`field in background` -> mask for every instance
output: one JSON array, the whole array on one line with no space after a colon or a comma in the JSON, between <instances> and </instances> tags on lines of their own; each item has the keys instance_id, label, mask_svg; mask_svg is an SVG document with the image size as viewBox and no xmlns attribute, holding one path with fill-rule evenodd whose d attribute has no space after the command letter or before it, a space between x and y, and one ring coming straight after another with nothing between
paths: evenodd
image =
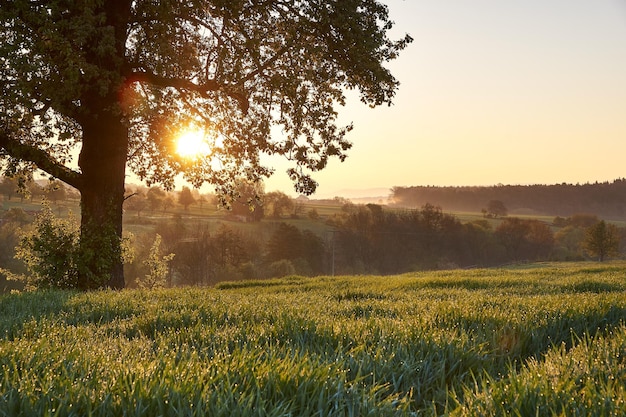
<instances>
[{"instance_id":1,"label":"field in background","mask_svg":"<svg viewBox=\"0 0 626 417\"><path fill-rule=\"evenodd\" d=\"M123 415L299 416L508 415L626 415L626 262L605 263L525 265L519 268L414 273L390 277L360 276L305 278L297 277L260 281L226 282L213 288L81 293L41 292L0 296L0 415Z\"/></svg>"},{"instance_id":2,"label":"field in background","mask_svg":"<svg viewBox=\"0 0 626 417\"><path fill-rule=\"evenodd\" d=\"M335 200L317 200L301 201L302 207L298 216L294 217L287 214L280 218L264 218L261 222L247 223L229 216L229 211L208 202L191 205L186 211L177 203L165 210L154 210L144 209L138 217L137 212L130 210L125 210L124 217L124 230L134 233L152 232L157 224L171 221L176 218L192 228L202 224L207 224L210 230L217 230L221 224L227 224L239 230L253 234L265 240L274 230L277 223L283 222L294 225L301 229L308 229L323 237L333 229L325 223L330 218L341 213L343 204L349 200L341 199ZM449 211L444 208L442 212L452 214L463 223L468 223L479 220L489 222L494 230L504 219L500 218L485 218L481 212L465 212ZM3 212L12 208L20 208L32 214L42 209L41 201L22 201L15 197L11 200L3 199L1 206ZM75 199L69 199L50 205L57 216L65 217L70 211L78 218L80 214L79 200ZM510 213L509 217L517 217L537 220L550 224L554 221L554 216ZM626 227L626 221L609 221L619 227ZM315 219L310 218L308 214L313 209L320 216ZM391 210L408 210L404 208L386 207Z\"/></svg>"}]
</instances>

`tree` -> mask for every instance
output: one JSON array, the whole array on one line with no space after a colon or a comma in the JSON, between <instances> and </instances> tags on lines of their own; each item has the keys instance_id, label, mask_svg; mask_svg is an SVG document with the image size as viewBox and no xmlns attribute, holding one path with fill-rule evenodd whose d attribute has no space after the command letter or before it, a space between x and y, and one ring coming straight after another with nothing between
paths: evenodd
<instances>
[{"instance_id":1,"label":"tree","mask_svg":"<svg viewBox=\"0 0 626 417\"><path fill-rule=\"evenodd\" d=\"M28 186L28 190L30 197L31 202L35 197L39 197L41 200L45 194L45 189L35 181L32 181Z\"/></svg>"},{"instance_id":2,"label":"tree","mask_svg":"<svg viewBox=\"0 0 626 417\"><path fill-rule=\"evenodd\" d=\"M495 234L500 243L502 244L512 259L517 261L524 260L548 258L554 246L554 236L548 225L535 219L523 219L512 217L514 218L507 218L495 229Z\"/></svg>"},{"instance_id":3,"label":"tree","mask_svg":"<svg viewBox=\"0 0 626 417\"><path fill-rule=\"evenodd\" d=\"M264 186L262 182L256 182L242 181L235 186L234 192L237 197L230 202L231 214L239 218L244 218L245 221L252 222L260 221L264 216L264 209L261 203L264 196Z\"/></svg>"},{"instance_id":4,"label":"tree","mask_svg":"<svg viewBox=\"0 0 626 417\"><path fill-rule=\"evenodd\" d=\"M586 232L585 238L583 242L583 246L588 252L594 256L597 256L600 262L604 261L607 257L613 256L617 254L619 249L619 232L616 226L612 224L607 224L603 219L593 226L589 227Z\"/></svg>"},{"instance_id":5,"label":"tree","mask_svg":"<svg viewBox=\"0 0 626 417\"><path fill-rule=\"evenodd\" d=\"M45 195L48 199L56 204L61 200L62 201L66 199L67 195L67 191L64 185L60 182L56 180L51 180L46 186L44 190Z\"/></svg>"},{"instance_id":6,"label":"tree","mask_svg":"<svg viewBox=\"0 0 626 417\"><path fill-rule=\"evenodd\" d=\"M15 257L21 260L26 264L29 274L24 278L28 286L35 288L75 288L78 280L77 255L79 235L79 225L71 215L68 219L57 219L47 205L37 216L34 223L34 229L23 233L18 244Z\"/></svg>"},{"instance_id":7,"label":"tree","mask_svg":"<svg viewBox=\"0 0 626 417\"><path fill-rule=\"evenodd\" d=\"M3 275L9 275L7 271L18 275L22 272L26 272L24 266L21 261L15 258L15 249L19 242L22 234L22 227L29 222L29 216L22 209L16 208L12 208L5 212L0 221L0 286L7 285Z\"/></svg>"},{"instance_id":8,"label":"tree","mask_svg":"<svg viewBox=\"0 0 626 417\"><path fill-rule=\"evenodd\" d=\"M143 192L138 190L133 193L125 198L124 207L130 210L136 211L138 217L140 217L140 213L148 206L148 201Z\"/></svg>"},{"instance_id":9,"label":"tree","mask_svg":"<svg viewBox=\"0 0 626 417\"><path fill-rule=\"evenodd\" d=\"M582 214L575 214L568 218L568 224L573 226L578 227L588 228L597 224L600 221L596 215L590 214L580 213Z\"/></svg>"},{"instance_id":10,"label":"tree","mask_svg":"<svg viewBox=\"0 0 626 417\"><path fill-rule=\"evenodd\" d=\"M238 266L248 260L248 254L246 250L243 237L240 233L222 224L213 238L213 260L216 265L223 268L227 266Z\"/></svg>"},{"instance_id":11,"label":"tree","mask_svg":"<svg viewBox=\"0 0 626 417\"><path fill-rule=\"evenodd\" d=\"M22 208L13 207L6 211L3 215L1 219L0 223L7 222L19 224L19 226L23 226L30 222L29 216Z\"/></svg>"},{"instance_id":12,"label":"tree","mask_svg":"<svg viewBox=\"0 0 626 417\"><path fill-rule=\"evenodd\" d=\"M164 199L162 201L163 212L166 212L170 207L174 206L175 203L174 200L171 195L167 194L166 194Z\"/></svg>"},{"instance_id":13,"label":"tree","mask_svg":"<svg viewBox=\"0 0 626 417\"><path fill-rule=\"evenodd\" d=\"M264 202L268 212L271 217L276 219L281 218L284 212L292 210L294 206L294 202L289 196L282 192L278 191L273 191L265 194L264 198Z\"/></svg>"},{"instance_id":14,"label":"tree","mask_svg":"<svg viewBox=\"0 0 626 417\"><path fill-rule=\"evenodd\" d=\"M324 273L324 261L326 253L326 248L323 239L310 230L306 229L302 231L302 257L307 263L313 274Z\"/></svg>"},{"instance_id":15,"label":"tree","mask_svg":"<svg viewBox=\"0 0 626 417\"><path fill-rule=\"evenodd\" d=\"M315 208L311 208L307 213L308 218L314 221L319 220L320 218L319 212Z\"/></svg>"},{"instance_id":16,"label":"tree","mask_svg":"<svg viewBox=\"0 0 626 417\"><path fill-rule=\"evenodd\" d=\"M396 58L412 39L407 35L395 41L388 37L392 27L387 7L376 0L337 0L318 2L271 0L209 1L98 0L93 2L0 0L0 154L6 174L31 174L37 168L79 190L81 197L79 288L124 287L121 257L122 209L127 166L149 185L159 183L170 189L176 176L181 173L194 187L209 182L221 193L229 195L241 177L256 182L273 172L261 163L260 154L283 155L294 164L287 172L299 193L313 193L317 184L310 175L324 168L331 156L343 160L351 144L345 139L352 126L338 126L336 106L344 104L346 89L359 89L362 102L371 106L390 104L399 84L384 64ZM185 158L173 152L175 137L184 129L204 128L210 154ZM271 137L271 131L283 131L281 137Z\"/></svg>"},{"instance_id":17,"label":"tree","mask_svg":"<svg viewBox=\"0 0 626 417\"><path fill-rule=\"evenodd\" d=\"M163 203L166 197L166 192L158 187L150 187L146 195L147 200L151 211L154 211L163 205Z\"/></svg>"},{"instance_id":18,"label":"tree","mask_svg":"<svg viewBox=\"0 0 626 417\"><path fill-rule=\"evenodd\" d=\"M206 223L195 227L192 235L186 239L181 239L174 244L173 251L176 255L172 263L173 268L178 282L188 285L205 285L211 282L213 269L211 253L212 249L212 238Z\"/></svg>"},{"instance_id":19,"label":"tree","mask_svg":"<svg viewBox=\"0 0 626 417\"><path fill-rule=\"evenodd\" d=\"M267 250L266 259L269 264L270 271L274 269L275 263L285 260L290 261L296 272L305 275L311 275L323 272L324 266L325 248L323 240L317 235L309 230L300 230L295 226L281 223L270 238L267 244Z\"/></svg>"},{"instance_id":20,"label":"tree","mask_svg":"<svg viewBox=\"0 0 626 417\"><path fill-rule=\"evenodd\" d=\"M527 220L528 230L526 238L530 247L529 250L529 255L533 258L546 258L551 252L554 246L555 241L553 232L547 224L538 220L532 219Z\"/></svg>"},{"instance_id":21,"label":"tree","mask_svg":"<svg viewBox=\"0 0 626 417\"><path fill-rule=\"evenodd\" d=\"M299 229L295 226L284 223L280 223L278 227L271 236L267 244L267 257L268 261L278 261L282 259L293 260L302 257L302 234Z\"/></svg>"},{"instance_id":22,"label":"tree","mask_svg":"<svg viewBox=\"0 0 626 417\"><path fill-rule=\"evenodd\" d=\"M203 204L208 201L208 200L207 196L197 193L197 195L198 196L194 196L194 197L199 205L201 210L203 208ZM194 190L194 191L198 192L196 191L198 190Z\"/></svg>"},{"instance_id":23,"label":"tree","mask_svg":"<svg viewBox=\"0 0 626 417\"><path fill-rule=\"evenodd\" d=\"M10 177L4 177L0 183L0 191L6 198L6 199L10 201L13 195L17 194L18 190L17 179Z\"/></svg>"},{"instance_id":24,"label":"tree","mask_svg":"<svg viewBox=\"0 0 626 417\"><path fill-rule=\"evenodd\" d=\"M188 209L189 205L197 203L196 202L196 200L193 195L189 187L185 186L184 186L178 197L178 200L179 204L183 205L183 206L186 212Z\"/></svg>"},{"instance_id":25,"label":"tree","mask_svg":"<svg viewBox=\"0 0 626 417\"><path fill-rule=\"evenodd\" d=\"M507 209L503 202L499 200L490 200L487 206L486 213L487 217L491 217L495 218L500 217L506 217L508 213Z\"/></svg>"},{"instance_id":26,"label":"tree","mask_svg":"<svg viewBox=\"0 0 626 417\"><path fill-rule=\"evenodd\" d=\"M554 236L557 243L563 248L567 251L572 254L579 254L583 240L584 242L585 235L585 231L583 228L569 225L557 231Z\"/></svg>"},{"instance_id":27,"label":"tree","mask_svg":"<svg viewBox=\"0 0 626 417\"><path fill-rule=\"evenodd\" d=\"M142 262L147 267L149 272L143 278L138 280L138 285L140 288L147 289L162 288L166 286L169 269L168 264L171 262L175 255L171 253L167 255L161 255L161 236L157 234L154 242L150 249L147 259Z\"/></svg>"}]
</instances>

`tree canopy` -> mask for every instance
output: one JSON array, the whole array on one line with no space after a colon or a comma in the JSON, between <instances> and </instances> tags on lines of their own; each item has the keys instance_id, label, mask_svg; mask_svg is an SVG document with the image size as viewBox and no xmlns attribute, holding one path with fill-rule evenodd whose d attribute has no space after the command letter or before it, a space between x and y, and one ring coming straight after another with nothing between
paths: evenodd
<instances>
[{"instance_id":1,"label":"tree canopy","mask_svg":"<svg viewBox=\"0 0 626 417\"><path fill-rule=\"evenodd\" d=\"M614 224L607 224L603 219L587 229L583 243L583 247L593 256L596 256L601 263L603 261L608 257L616 255L619 251L619 232Z\"/></svg>"},{"instance_id":2,"label":"tree canopy","mask_svg":"<svg viewBox=\"0 0 626 417\"><path fill-rule=\"evenodd\" d=\"M399 84L384 64L394 58L412 39L407 35L397 40L389 39L390 22L387 7L375 0L286 1L282 0L165 0L157 2L142 0L35 1L0 0L0 155L5 175L30 174L36 167L78 189L81 194L80 288L108 285L115 288L124 286L120 257L121 220L126 167L150 185L158 183L170 189L179 173L195 186L211 182L219 193L229 194L240 176L256 182L273 171L261 163L261 154L279 154L294 162L288 173L300 193L312 193L317 185L310 174L325 167L330 156L343 160L351 144L345 137L352 127L337 125L337 106L345 103L345 89L359 89L362 102L371 106L390 104ZM209 149L200 157L184 158L174 152L175 138L184 128L205 130Z\"/></svg>"},{"instance_id":3,"label":"tree canopy","mask_svg":"<svg viewBox=\"0 0 626 417\"><path fill-rule=\"evenodd\" d=\"M184 186L178 197L178 200L179 204L183 205L186 211L188 210L189 205L195 204L196 200L193 195L190 188L185 186Z\"/></svg>"},{"instance_id":4,"label":"tree canopy","mask_svg":"<svg viewBox=\"0 0 626 417\"><path fill-rule=\"evenodd\" d=\"M63 165L83 140L80 128L115 94L114 103L129 127L128 160L131 169L145 180L171 186L176 173L183 173L195 186L207 181L222 187L240 175L256 178L270 174L270 169L260 165L259 153L279 153L294 161L295 167L290 172L300 192L314 192L315 184L305 172L322 169L331 155L343 158L350 145L344 137L350 127L337 127L335 105L344 103L344 89L360 88L362 101L373 106L391 102L398 83L382 63L394 58L411 39L407 36L394 43L386 37L391 25L386 7L376 1L350 0L317 2L251 1L105 1L76 2L64 1L2 1L1 67L3 124L2 145L12 167L34 164L69 183L81 183L81 173ZM204 127L213 142L210 157L189 161L178 158L172 151L174 135L191 124ZM286 133L274 141L269 132L274 124Z\"/></svg>"},{"instance_id":5,"label":"tree canopy","mask_svg":"<svg viewBox=\"0 0 626 417\"><path fill-rule=\"evenodd\" d=\"M488 204L486 209L487 213L490 217L506 217L508 213L507 209L503 202L499 200L490 200Z\"/></svg>"}]
</instances>

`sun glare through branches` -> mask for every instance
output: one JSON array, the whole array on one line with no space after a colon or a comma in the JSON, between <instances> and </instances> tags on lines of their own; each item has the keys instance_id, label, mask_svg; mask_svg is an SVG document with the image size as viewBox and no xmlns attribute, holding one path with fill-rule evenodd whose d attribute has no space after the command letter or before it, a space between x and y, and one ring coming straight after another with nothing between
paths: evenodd
<instances>
[{"instance_id":1,"label":"sun glare through branches","mask_svg":"<svg viewBox=\"0 0 626 417\"><path fill-rule=\"evenodd\" d=\"M205 131L200 130L186 130L181 132L176 141L176 153L183 158L194 159L209 153L210 149L206 139Z\"/></svg>"}]
</instances>

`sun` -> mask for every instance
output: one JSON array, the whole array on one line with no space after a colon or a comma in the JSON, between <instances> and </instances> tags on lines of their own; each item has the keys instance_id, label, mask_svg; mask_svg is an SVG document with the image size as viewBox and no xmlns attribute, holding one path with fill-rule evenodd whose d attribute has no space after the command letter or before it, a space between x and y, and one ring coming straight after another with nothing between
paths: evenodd
<instances>
[{"instance_id":1,"label":"sun","mask_svg":"<svg viewBox=\"0 0 626 417\"><path fill-rule=\"evenodd\" d=\"M204 131L200 130L185 130L176 138L176 152L180 157L193 159L209 152L209 148Z\"/></svg>"}]
</instances>

